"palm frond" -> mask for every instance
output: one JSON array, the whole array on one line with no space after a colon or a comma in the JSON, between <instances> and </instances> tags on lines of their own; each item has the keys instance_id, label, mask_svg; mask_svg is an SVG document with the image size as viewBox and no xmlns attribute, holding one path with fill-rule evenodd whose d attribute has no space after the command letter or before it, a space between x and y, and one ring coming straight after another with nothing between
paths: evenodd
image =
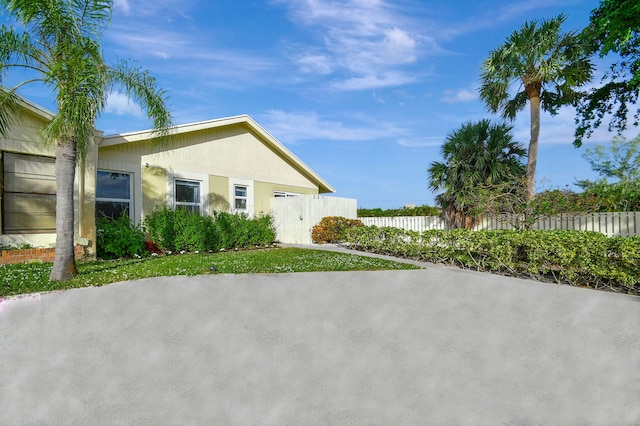
<instances>
[{"instance_id":1,"label":"palm frond","mask_svg":"<svg viewBox=\"0 0 640 426\"><path fill-rule=\"evenodd\" d=\"M120 61L117 65L109 70L109 79L111 87L118 87L123 89L128 96L132 97L140 102L142 107L146 110L148 117L152 120L155 137L154 142L161 144L169 143L172 129L172 117L168 107L168 98L165 91L159 88L155 79L148 72L132 66L125 61Z\"/></svg>"}]
</instances>

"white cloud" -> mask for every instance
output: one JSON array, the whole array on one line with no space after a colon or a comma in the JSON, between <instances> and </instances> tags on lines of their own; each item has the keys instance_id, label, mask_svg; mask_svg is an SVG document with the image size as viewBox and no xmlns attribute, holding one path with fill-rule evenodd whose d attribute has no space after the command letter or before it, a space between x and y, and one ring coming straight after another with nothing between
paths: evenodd
<instances>
[{"instance_id":1,"label":"white cloud","mask_svg":"<svg viewBox=\"0 0 640 426\"><path fill-rule=\"evenodd\" d=\"M328 56L321 54L311 54L298 57L296 61L300 69L304 73L309 73L320 74L322 75L331 73L332 70L331 61Z\"/></svg>"},{"instance_id":2,"label":"white cloud","mask_svg":"<svg viewBox=\"0 0 640 426\"><path fill-rule=\"evenodd\" d=\"M442 101L449 103L454 103L467 102L474 101L478 99L478 94L474 91L466 89L460 89L456 90L445 90L443 93Z\"/></svg>"},{"instance_id":3,"label":"white cloud","mask_svg":"<svg viewBox=\"0 0 640 426\"><path fill-rule=\"evenodd\" d=\"M117 92L111 92L108 97L105 112L114 114L119 115L130 115L138 117L142 116L143 114L141 107L137 103L132 100L125 94Z\"/></svg>"},{"instance_id":4,"label":"white cloud","mask_svg":"<svg viewBox=\"0 0 640 426\"><path fill-rule=\"evenodd\" d=\"M189 18L185 12L190 6L192 0L114 0L114 12L120 12L126 16L145 17L160 17L164 20L171 21L173 16L179 16L183 18Z\"/></svg>"},{"instance_id":5,"label":"white cloud","mask_svg":"<svg viewBox=\"0 0 640 426\"><path fill-rule=\"evenodd\" d=\"M128 1L129 0L114 0L114 9L119 10L125 14L127 16L130 12L130 5Z\"/></svg>"},{"instance_id":6,"label":"white cloud","mask_svg":"<svg viewBox=\"0 0 640 426\"><path fill-rule=\"evenodd\" d=\"M402 146L412 148L433 147L442 145L446 137L420 137L418 138L404 138L398 139L397 143Z\"/></svg>"},{"instance_id":7,"label":"white cloud","mask_svg":"<svg viewBox=\"0 0 640 426\"><path fill-rule=\"evenodd\" d=\"M284 143L294 143L304 140L358 141L374 140L388 138L395 138L405 132L401 129L384 123L372 126L368 123L362 123L358 126L351 124L346 124L341 121L322 117L314 112L287 112L279 110L269 110L260 121L264 123L264 127L279 140Z\"/></svg>"},{"instance_id":8,"label":"white cloud","mask_svg":"<svg viewBox=\"0 0 640 426\"><path fill-rule=\"evenodd\" d=\"M409 83L414 82L417 78L401 72L392 71L379 74L371 74L350 78L333 83L331 87L342 90L361 90L381 88L398 86Z\"/></svg>"},{"instance_id":9,"label":"white cloud","mask_svg":"<svg viewBox=\"0 0 640 426\"><path fill-rule=\"evenodd\" d=\"M401 67L416 62L421 54L421 48L434 46L433 40L412 29L417 27L409 16L404 16L398 13L398 5L392 5L383 0L331 0L327 1L309 0L296 0L286 1L280 0L275 2L288 8L294 22L304 25L304 29L316 37L318 43L305 49L315 52L311 56L303 55L296 60L300 70L306 73L315 72L319 74L335 73L341 81L336 82L332 87L347 90L360 90L404 84L414 79L396 77L402 75Z\"/></svg>"}]
</instances>

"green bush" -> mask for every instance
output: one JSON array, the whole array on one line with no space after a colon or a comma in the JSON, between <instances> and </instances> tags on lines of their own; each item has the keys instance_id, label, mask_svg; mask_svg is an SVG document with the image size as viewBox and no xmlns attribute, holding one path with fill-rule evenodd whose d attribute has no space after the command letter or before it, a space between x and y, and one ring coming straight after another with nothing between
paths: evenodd
<instances>
[{"instance_id":1,"label":"green bush","mask_svg":"<svg viewBox=\"0 0 640 426\"><path fill-rule=\"evenodd\" d=\"M357 227L363 227L364 225L360 220L354 219L349 219L338 216L329 216L323 218L312 230L312 240L316 243L320 244L325 243L335 243L340 242L345 231L350 228Z\"/></svg>"},{"instance_id":2,"label":"green bush","mask_svg":"<svg viewBox=\"0 0 640 426\"><path fill-rule=\"evenodd\" d=\"M151 240L163 250L175 252L182 251L218 251L222 249L245 248L251 246L264 246L272 243L275 239L275 233L270 216L262 216L254 218L249 218L245 215L238 215L225 212L217 212L212 216L204 216L181 209L174 210L164 207L151 213L145 221Z\"/></svg>"},{"instance_id":3,"label":"green bush","mask_svg":"<svg viewBox=\"0 0 640 426\"><path fill-rule=\"evenodd\" d=\"M144 233L139 227L132 224L128 216L122 215L116 219L106 218L98 218L96 222L97 233L96 242L97 256L102 259L110 259L140 256L146 254Z\"/></svg>"},{"instance_id":4,"label":"green bush","mask_svg":"<svg viewBox=\"0 0 640 426\"><path fill-rule=\"evenodd\" d=\"M411 258L437 263L447 263L484 271L492 271L539 279L549 279L556 282L596 288L608 288L625 291L634 294L640 294L640 237L608 237L596 232L574 231L512 231L506 230L484 231L473 231L458 229L450 231L436 230L421 233L393 228L379 227L350 228L344 235L344 241L350 243L355 249Z\"/></svg>"}]
</instances>

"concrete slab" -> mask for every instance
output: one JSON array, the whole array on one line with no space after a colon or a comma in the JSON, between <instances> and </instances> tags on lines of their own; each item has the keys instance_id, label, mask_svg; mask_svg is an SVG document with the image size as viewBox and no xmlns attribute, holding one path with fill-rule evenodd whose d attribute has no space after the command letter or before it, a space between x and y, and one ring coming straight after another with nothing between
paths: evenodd
<instances>
[{"instance_id":1,"label":"concrete slab","mask_svg":"<svg viewBox=\"0 0 640 426\"><path fill-rule=\"evenodd\" d=\"M400 424L523 425L551 424L574 425L640 425L640 298L635 297L446 268L405 271L230 275L158 278L9 299L0 303L0 416L2 425L113 424L251 424L272 425L329 424L378 425Z\"/></svg>"}]
</instances>

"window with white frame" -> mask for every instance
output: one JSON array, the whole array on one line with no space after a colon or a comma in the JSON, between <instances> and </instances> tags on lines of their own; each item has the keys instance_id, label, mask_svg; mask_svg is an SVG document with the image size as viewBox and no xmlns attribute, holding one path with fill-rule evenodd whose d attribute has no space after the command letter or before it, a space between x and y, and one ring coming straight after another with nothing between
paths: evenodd
<instances>
[{"instance_id":1,"label":"window with white frame","mask_svg":"<svg viewBox=\"0 0 640 426\"><path fill-rule=\"evenodd\" d=\"M254 181L249 179L237 178L229 178L229 208L232 213L240 213L245 214L251 217L254 215Z\"/></svg>"},{"instance_id":2,"label":"window with white frame","mask_svg":"<svg viewBox=\"0 0 640 426\"><path fill-rule=\"evenodd\" d=\"M182 179L175 179L174 184L174 201L176 209L184 209L193 213L201 213L202 209L201 196L201 186L199 181L194 181Z\"/></svg>"},{"instance_id":3,"label":"window with white frame","mask_svg":"<svg viewBox=\"0 0 640 426\"><path fill-rule=\"evenodd\" d=\"M98 170L96 184L96 218L106 217L115 219L123 215L132 216L133 208L133 177L131 173L119 172L103 170Z\"/></svg>"},{"instance_id":4,"label":"window with white frame","mask_svg":"<svg viewBox=\"0 0 640 426\"><path fill-rule=\"evenodd\" d=\"M246 212L248 207L248 187L245 185L234 185L234 207L236 211L241 211Z\"/></svg>"}]
</instances>

